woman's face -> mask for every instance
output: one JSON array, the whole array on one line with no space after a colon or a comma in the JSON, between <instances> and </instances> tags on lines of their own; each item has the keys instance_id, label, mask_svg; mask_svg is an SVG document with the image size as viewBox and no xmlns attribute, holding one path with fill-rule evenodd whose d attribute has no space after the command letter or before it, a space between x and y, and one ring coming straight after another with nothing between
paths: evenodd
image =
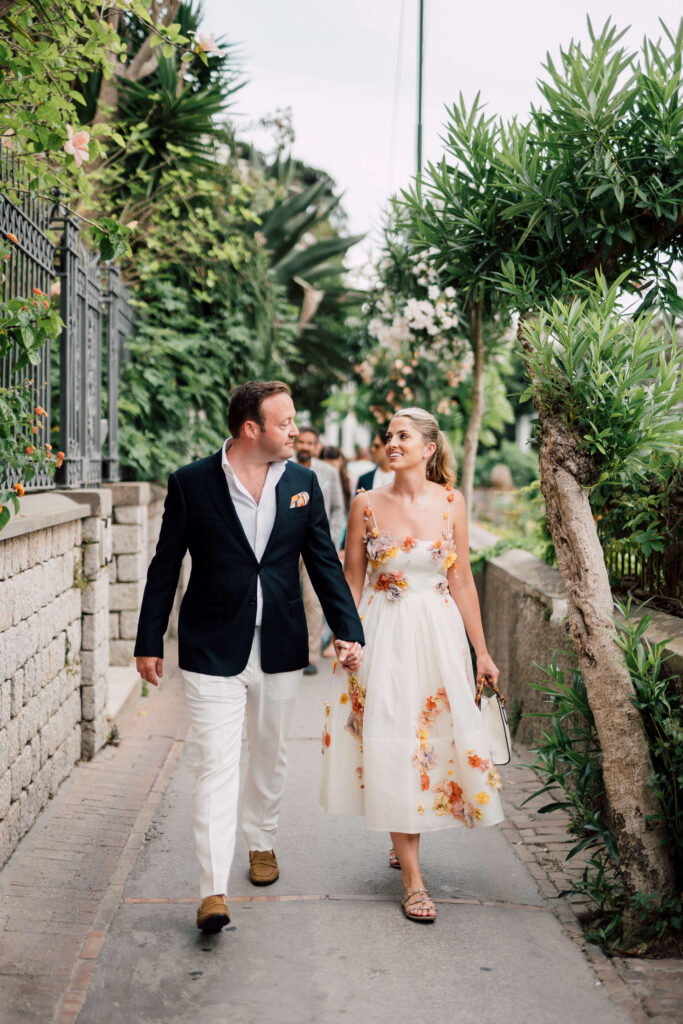
<instances>
[{"instance_id":1,"label":"woman's face","mask_svg":"<svg viewBox=\"0 0 683 1024\"><path fill-rule=\"evenodd\" d=\"M398 416L391 420L387 434L386 453L390 467L395 470L411 468L422 463L426 466L426 462L436 449L434 442L427 443L415 423L407 417Z\"/></svg>"}]
</instances>

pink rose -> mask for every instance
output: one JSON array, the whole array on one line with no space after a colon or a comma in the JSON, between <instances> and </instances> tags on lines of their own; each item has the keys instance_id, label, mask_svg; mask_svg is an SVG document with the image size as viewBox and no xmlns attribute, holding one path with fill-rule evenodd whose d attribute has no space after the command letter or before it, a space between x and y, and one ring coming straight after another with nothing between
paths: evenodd
<instances>
[{"instance_id":1,"label":"pink rose","mask_svg":"<svg viewBox=\"0 0 683 1024\"><path fill-rule=\"evenodd\" d=\"M72 126L67 123L66 128L68 138L64 145L64 149L66 153L73 156L77 167L80 167L82 163L89 160L89 151L88 147L90 136L87 131L81 130L74 133Z\"/></svg>"}]
</instances>

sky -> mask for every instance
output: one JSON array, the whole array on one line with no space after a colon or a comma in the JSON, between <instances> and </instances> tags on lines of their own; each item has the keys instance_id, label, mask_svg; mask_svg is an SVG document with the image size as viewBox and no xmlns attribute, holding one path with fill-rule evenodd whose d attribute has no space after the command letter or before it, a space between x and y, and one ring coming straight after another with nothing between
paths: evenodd
<instances>
[{"instance_id":1,"label":"sky","mask_svg":"<svg viewBox=\"0 0 683 1024\"><path fill-rule=\"evenodd\" d=\"M360 264L373 257L387 197L409 183L415 171L418 0L252 0L239 4L218 0L204 0L204 29L237 44L248 85L235 96L232 117L245 136L263 145L268 138L250 126L263 116L291 106L295 133L294 155L332 175L343 193L351 234L367 234L367 240L351 252L350 264ZM525 117L531 105L541 99L536 84L548 51L554 57L572 40L588 41L586 14L598 30L609 16L619 28L631 26L623 42L637 50L644 36L661 37L660 16L672 29L681 17L680 0L590 0L565 0L564 4L547 0L468 0L424 0L425 22L423 120L423 160L439 160L443 149L440 137L447 110L462 92L470 103L479 91L490 114Z\"/></svg>"}]
</instances>

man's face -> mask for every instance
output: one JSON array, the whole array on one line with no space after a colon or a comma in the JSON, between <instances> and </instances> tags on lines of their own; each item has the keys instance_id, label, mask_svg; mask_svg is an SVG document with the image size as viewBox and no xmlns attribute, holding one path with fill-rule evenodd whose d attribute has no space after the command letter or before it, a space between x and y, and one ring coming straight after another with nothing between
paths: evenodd
<instances>
[{"instance_id":1,"label":"man's face","mask_svg":"<svg viewBox=\"0 0 683 1024\"><path fill-rule=\"evenodd\" d=\"M298 432L295 422L295 410L293 402L290 396L284 393L280 393L267 397L262 403L261 407L264 424L260 431L259 447L269 461L282 461L292 457L294 450L294 442L297 436Z\"/></svg>"},{"instance_id":2,"label":"man's face","mask_svg":"<svg viewBox=\"0 0 683 1024\"><path fill-rule=\"evenodd\" d=\"M381 463L385 455L385 447L378 434L373 439L370 449L370 457L375 464Z\"/></svg>"},{"instance_id":3,"label":"man's face","mask_svg":"<svg viewBox=\"0 0 683 1024\"><path fill-rule=\"evenodd\" d=\"M308 465L313 457L317 454L318 444L318 440L314 432L304 429L298 435L295 444L295 448L297 460L300 464Z\"/></svg>"}]
</instances>

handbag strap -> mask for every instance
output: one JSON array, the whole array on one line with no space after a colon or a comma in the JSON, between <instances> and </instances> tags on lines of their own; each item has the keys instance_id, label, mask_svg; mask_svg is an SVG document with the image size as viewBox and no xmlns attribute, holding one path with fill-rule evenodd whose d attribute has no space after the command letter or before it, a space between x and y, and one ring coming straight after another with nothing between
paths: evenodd
<instances>
[{"instance_id":1,"label":"handbag strap","mask_svg":"<svg viewBox=\"0 0 683 1024\"><path fill-rule=\"evenodd\" d=\"M483 692L485 688L491 689L498 698L502 707L504 707L506 700L504 696L499 690L497 682L494 682L493 677L489 675L481 675L476 682L477 687L476 691L475 700L476 706L480 708Z\"/></svg>"}]
</instances>

